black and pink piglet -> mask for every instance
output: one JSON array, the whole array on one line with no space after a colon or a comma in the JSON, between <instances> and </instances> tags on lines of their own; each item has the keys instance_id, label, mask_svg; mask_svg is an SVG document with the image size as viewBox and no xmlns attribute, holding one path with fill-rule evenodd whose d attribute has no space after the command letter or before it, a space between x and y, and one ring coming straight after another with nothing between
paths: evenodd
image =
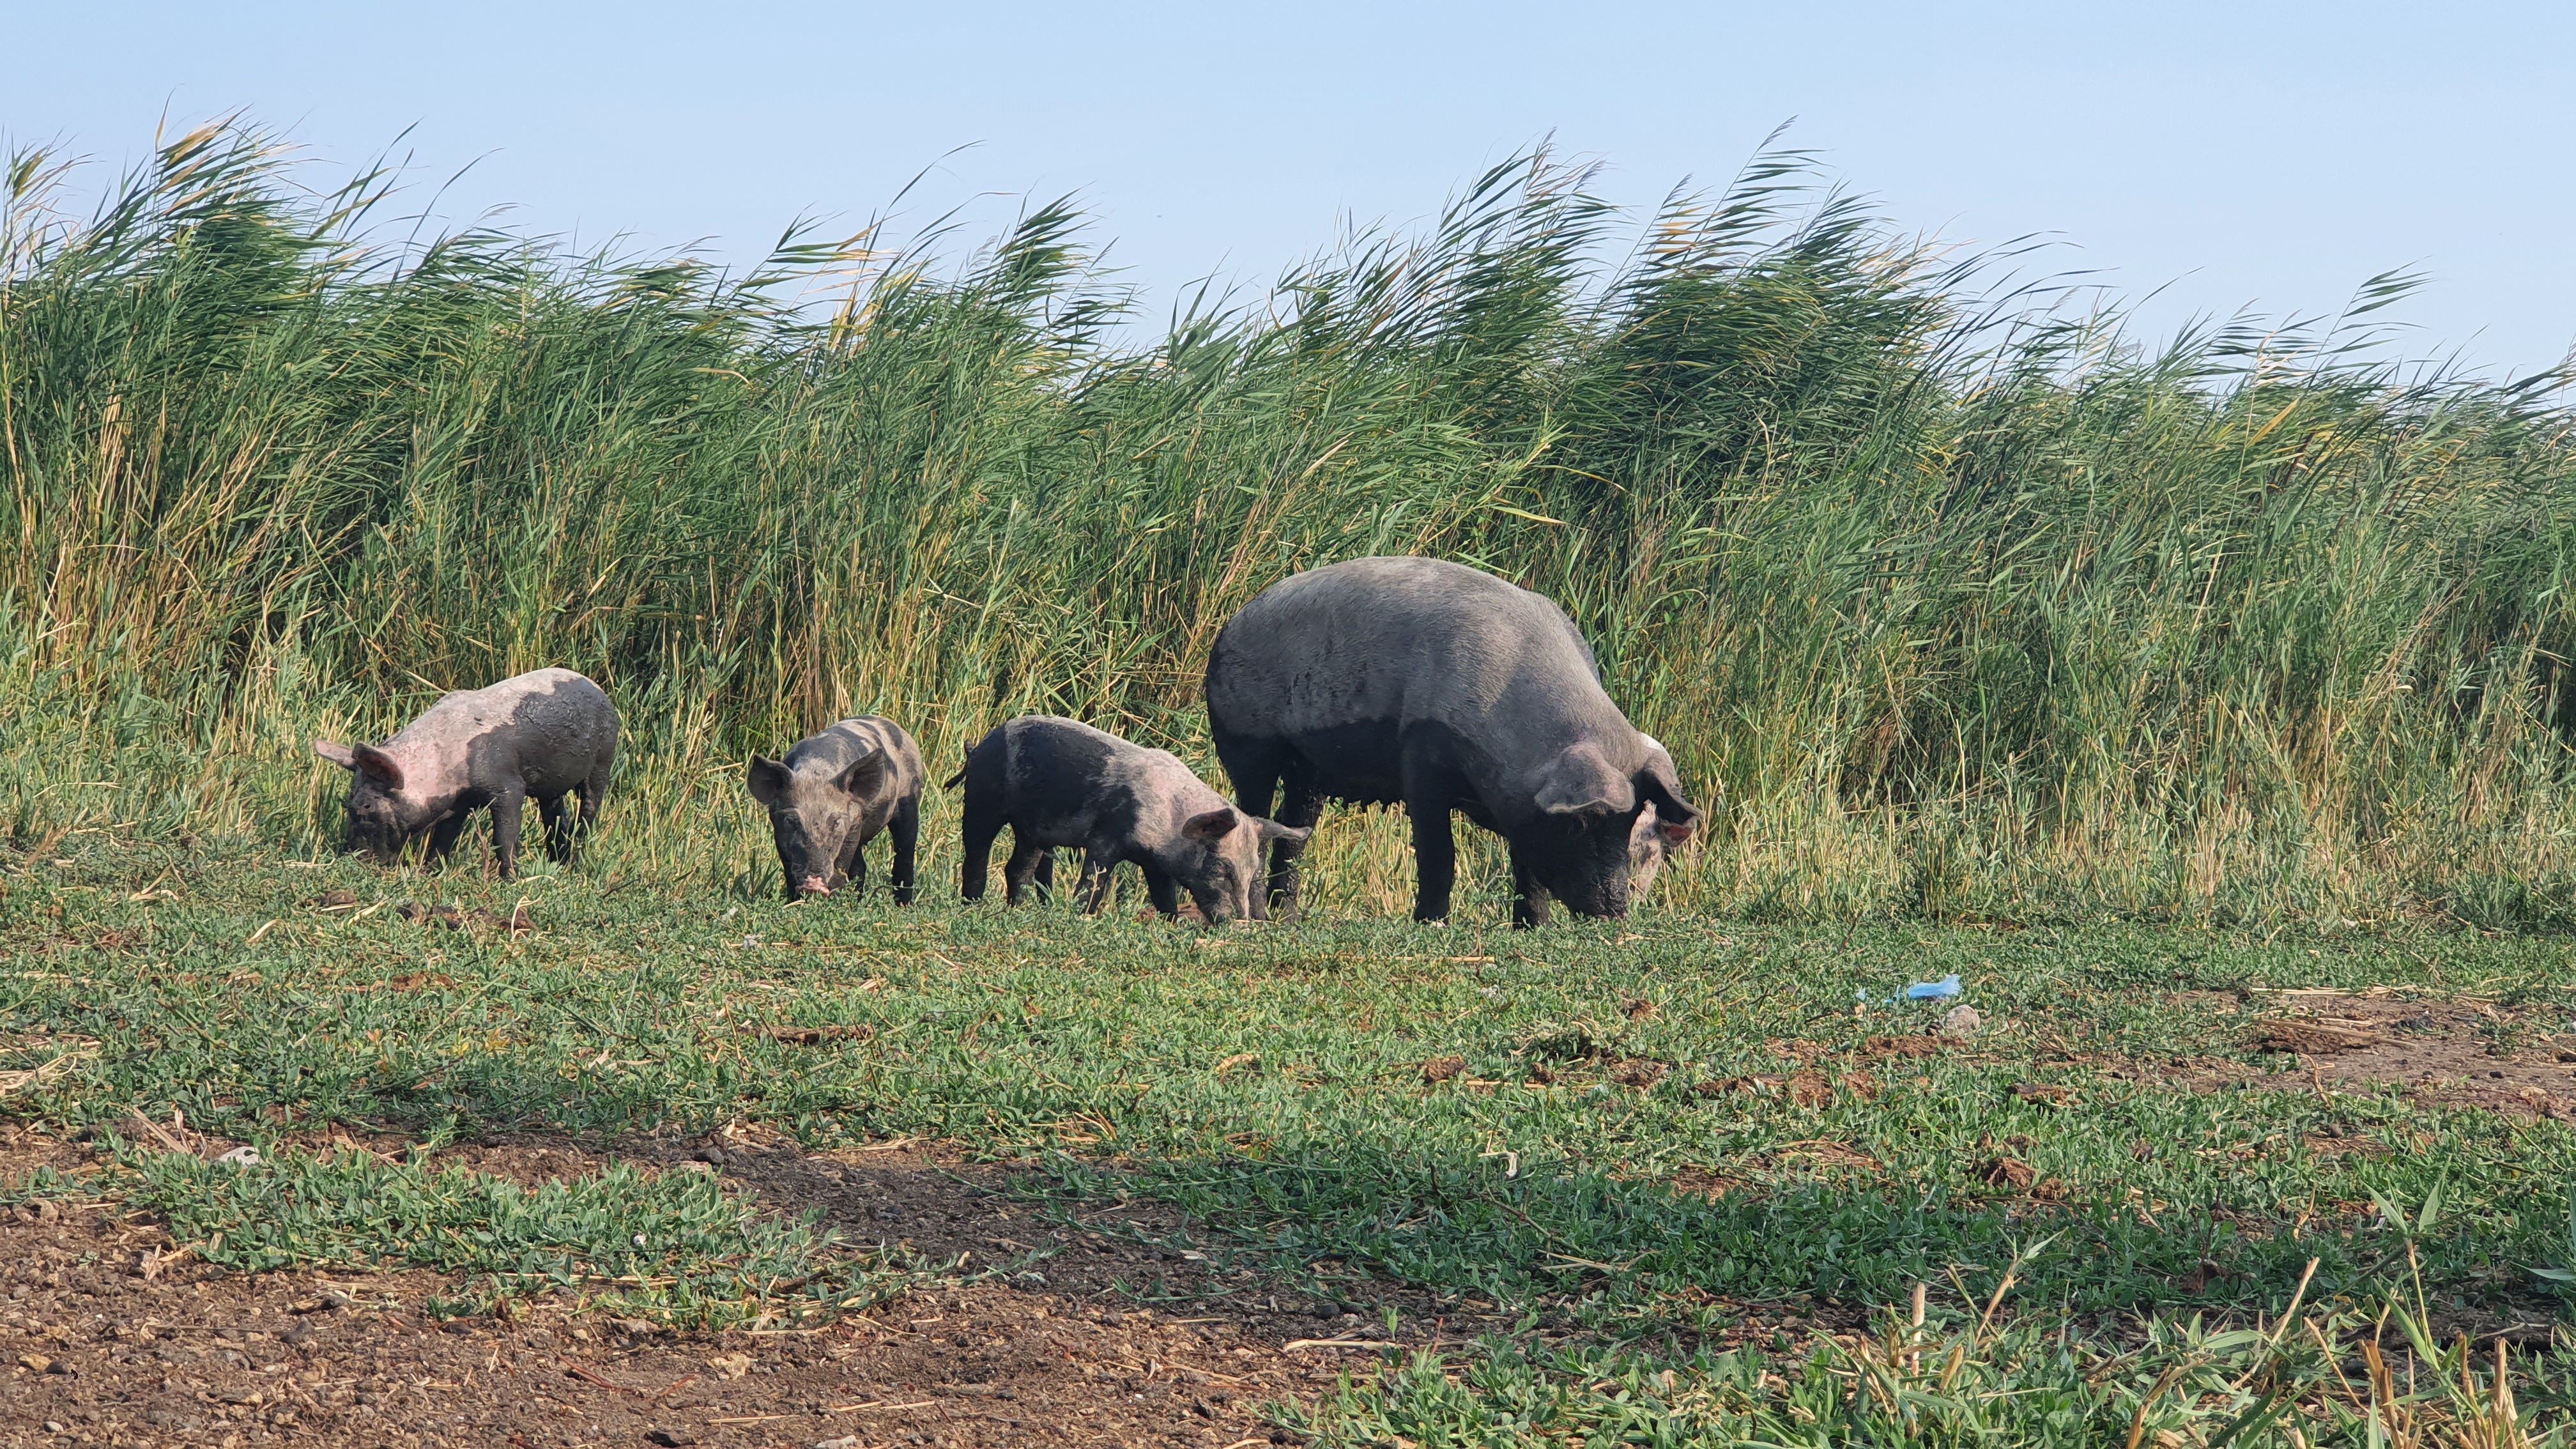
<instances>
[{"instance_id":1,"label":"black and pink piglet","mask_svg":"<svg viewBox=\"0 0 2576 1449\"><path fill-rule=\"evenodd\" d=\"M524 803L533 797L544 823L548 856L561 863L573 860L577 837L595 827L613 765L620 719L605 693L593 681L571 670L548 667L483 688L449 693L383 745L314 743L315 753L353 772L347 803L346 849L390 865L410 841L428 832L430 863L444 862L474 811L490 809L499 876L512 878ZM567 810L567 795L579 792L578 821Z\"/></svg>"}]
</instances>

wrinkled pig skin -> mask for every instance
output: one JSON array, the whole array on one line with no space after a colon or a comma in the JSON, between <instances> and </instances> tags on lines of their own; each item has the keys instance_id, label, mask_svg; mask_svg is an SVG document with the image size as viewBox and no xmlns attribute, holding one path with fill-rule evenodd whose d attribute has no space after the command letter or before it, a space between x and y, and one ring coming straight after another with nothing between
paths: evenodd
<instances>
[{"instance_id":1,"label":"wrinkled pig skin","mask_svg":"<svg viewBox=\"0 0 2576 1449\"><path fill-rule=\"evenodd\" d=\"M383 745L344 746L316 740L315 753L351 771L345 849L391 865L410 841L428 832L430 864L444 863L474 810L490 809L497 871L503 880L513 877L523 806L532 797L539 806L549 858L568 865L575 857L578 838L595 829L614 762L620 718L607 696L593 681L571 670L548 667L483 688L448 693ZM581 799L578 819L566 809L566 797L576 791Z\"/></svg>"},{"instance_id":2,"label":"wrinkled pig skin","mask_svg":"<svg viewBox=\"0 0 2576 1449\"><path fill-rule=\"evenodd\" d=\"M1407 807L1419 876L1415 918L1433 922L1448 917L1456 870L1451 811L1505 837L1513 864L1515 925L1543 924L1552 896L1583 916L1618 917L1698 822L1666 749L1634 728L1603 690L1592 650L1552 601L1480 571L1438 559L1363 558L1298 574L1261 593L1224 625L1213 646L1205 680L1212 740L1246 814L1276 816L1288 826L1312 828L1326 799ZM1266 896L1279 916L1297 911L1299 840L1274 846Z\"/></svg>"},{"instance_id":3,"label":"wrinkled pig skin","mask_svg":"<svg viewBox=\"0 0 2576 1449\"><path fill-rule=\"evenodd\" d=\"M781 761L755 756L745 773L748 790L768 811L788 899L831 895L846 882L853 896L863 890L867 873L863 847L881 833L891 833L893 857L889 878L896 905L913 904L920 805L925 773L915 740L898 726L876 716L844 719L796 744Z\"/></svg>"},{"instance_id":4,"label":"wrinkled pig skin","mask_svg":"<svg viewBox=\"0 0 2576 1449\"><path fill-rule=\"evenodd\" d=\"M998 726L971 750L964 770L948 784L965 783L963 893L969 901L983 898L992 843L1007 824L1013 834L1013 851L1005 867L1006 901L1020 905L1032 884L1048 884L1055 847L1079 847L1085 852L1086 909L1095 913L1106 905L1115 866L1131 859L1142 869L1154 907L1169 918L1178 914L1178 892L1186 889L1209 924L1261 917L1262 903L1256 886L1265 842L1303 842L1307 833L1238 812L1169 752L1142 747L1068 718L1029 715Z\"/></svg>"}]
</instances>

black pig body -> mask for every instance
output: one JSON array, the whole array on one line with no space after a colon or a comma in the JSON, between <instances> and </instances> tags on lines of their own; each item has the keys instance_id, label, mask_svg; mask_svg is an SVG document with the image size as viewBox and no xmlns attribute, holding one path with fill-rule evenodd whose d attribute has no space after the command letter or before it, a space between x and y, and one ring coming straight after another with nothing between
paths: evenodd
<instances>
[{"instance_id":1,"label":"black pig body","mask_svg":"<svg viewBox=\"0 0 2576 1449\"><path fill-rule=\"evenodd\" d=\"M449 693L381 746L314 743L316 753L353 772L347 807L347 848L391 864L409 841L427 831L431 862L444 862L474 810L491 811L496 861L502 879L513 877L524 802L533 797L539 806L549 857L568 864L574 857L577 837L595 827L613 765L620 719L606 695L594 682L574 671L552 667L517 676L486 688ZM566 796L580 793L579 819L567 812Z\"/></svg>"},{"instance_id":2,"label":"black pig body","mask_svg":"<svg viewBox=\"0 0 2576 1449\"><path fill-rule=\"evenodd\" d=\"M1282 823L1311 828L1325 800L1404 805L1411 816L1418 873L1417 920L1446 919L1454 881L1453 809L1510 842L1517 926L1543 923L1551 894L1585 916L1620 916L1668 851L1687 837L1699 812L1686 801L1668 752L1634 728L1603 691L1592 652L1565 614L1547 599L1477 570L1432 558L1364 558L1295 575L1255 597L1222 628L1213 646L1205 681L1212 738L1245 813L1267 815L1277 793ZM1296 910L1298 839L1274 848L1268 890L1281 915Z\"/></svg>"},{"instance_id":3,"label":"black pig body","mask_svg":"<svg viewBox=\"0 0 2576 1449\"><path fill-rule=\"evenodd\" d=\"M1108 900L1111 874L1122 860L1139 864L1155 907L1169 917L1178 913L1178 891L1187 889L1211 925L1261 914L1256 882L1264 842L1304 840L1306 832L1240 814L1170 753L1139 746L1070 719L1033 715L1010 721L988 733L969 753L965 769L963 892L970 901L983 897L992 843L1006 824L1013 832L1013 851L1005 868L1006 900L1019 905L1032 882L1049 879L1052 849L1071 846L1085 850L1086 909L1097 912Z\"/></svg>"},{"instance_id":4,"label":"black pig body","mask_svg":"<svg viewBox=\"0 0 2576 1449\"><path fill-rule=\"evenodd\" d=\"M783 761L755 757L747 771L747 788L768 810L788 896L828 895L846 879L854 894L865 887L864 845L879 834L891 832L893 855L890 878L895 904L910 905L915 897L915 861L924 770L914 739L892 722L872 716L842 720L793 746Z\"/></svg>"}]
</instances>

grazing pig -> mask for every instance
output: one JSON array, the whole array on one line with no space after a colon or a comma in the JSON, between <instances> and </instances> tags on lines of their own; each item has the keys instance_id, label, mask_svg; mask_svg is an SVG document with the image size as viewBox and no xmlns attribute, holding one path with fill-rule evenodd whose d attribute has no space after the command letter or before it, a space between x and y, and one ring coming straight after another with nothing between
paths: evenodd
<instances>
[{"instance_id":1,"label":"grazing pig","mask_svg":"<svg viewBox=\"0 0 2576 1449\"><path fill-rule=\"evenodd\" d=\"M783 761L754 756L746 774L750 794L768 809L788 898L828 895L846 879L854 894L865 888L864 844L890 828L893 839L892 888L896 905L910 905L915 899L915 857L924 769L914 740L894 723L873 716L843 720L793 746Z\"/></svg>"},{"instance_id":2,"label":"grazing pig","mask_svg":"<svg viewBox=\"0 0 2576 1449\"><path fill-rule=\"evenodd\" d=\"M1111 876L1121 861L1135 860L1144 874L1153 905L1166 916L1178 915L1177 890L1187 889L1209 924L1262 915L1255 886L1265 841L1304 842L1308 832L1240 814L1169 752L1144 748L1070 719L1029 715L992 729L971 751L958 778L965 781L963 891L969 901L983 898L991 846L1005 824L1013 830L1014 848L1005 869L1006 901L1018 905L1056 846L1078 846L1085 851L1086 910L1097 913L1107 902Z\"/></svg>"},{"instance_id":3,"label":"grazing pig","mask_svg":"<svg viewBox=\"0 0 2576 1449\"><path fill-rule=\"evenodd\" d=\"M500 877L513 877L524 801L536 798L551 859L568 864L574 858L576 835L595 828L613 763L620 719L605 693L587 677L569 670L548 667L481 689L448 693L384 745L348 747L316 740L315 753L353 772L347 803L346 849L392 864L410 840L428 830L430 862L444 862L473 811L489 806ZM567 813L565 796L576 789L581 797L578 825Z\"/></svg>"},{"instance_id":4,"label":"grazing pig","mask_svg":"<svg viewBox=\"0 0 2576 1449\"><path fill-rule=\"evenodd\" d=\"M1213 645L1205 681L1213 742L1246 814L1265 815L1284 786L1280 821L1311 828L1325 799L1404 805L1411 818L1418 874L1416 920L1446 919L1454 881L1453 809L1510 842L1516 927L1543 923L1552 893L1581 915L1619 917L1670 849L1687 839L1700 813L1685 800L1669 753L1630 724L1602 690L1593 654L1565 614L1547 599L1472 568L1422 557L1356 559L1294 576L1259 594L1223 627ZM1295 909L1303 832L1274 848L1268 889L1283 917Z\"/></svg>"}]
</instances>

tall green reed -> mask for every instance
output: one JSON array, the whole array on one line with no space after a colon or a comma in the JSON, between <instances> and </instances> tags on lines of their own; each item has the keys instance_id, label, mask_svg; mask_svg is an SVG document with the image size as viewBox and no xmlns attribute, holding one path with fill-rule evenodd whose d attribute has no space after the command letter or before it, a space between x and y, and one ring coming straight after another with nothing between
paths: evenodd
<instances>
[{"instance_id":1,"label":"tall green reed","mask_svg":"<svg viewBox=\"0 0 2576 1449\"><path fill-rule=\"evenodd\" d=\"M0 234L0 440L15 547L0 559L0 785L16 836L111 828L329 846L336 775L304 751L314 733L384 734L438 693L548 663L588 670L621 701L630 736L602 868L679 885L758 886L765 844L736 783L741 758L851 711L891 714L946 763L996 720L1029 709L1071 713L1206 759L1196 682L1212 632L1241 601L1292 570L1366 553L1431 552L1482 564L1561 600L1594 641L1613 693L1722 810L1668 900L1753 914L2138 915L2217 923L2451 917L2549 926L2576 912L2563 707L2576 484L2560 374L2503 385L2387 359L2370 315L2412 284L2378 278L2344 319L2267 328L2240 319L2148 347L2075 293L2016 282L2010 254L1957 259L1899 235L1790 152L1762 156L1720 194L1675 196L1635 234L1576 169L1528 155L1481 176L1421 233L1352 235L1254 297L1196 298L1150 343L1113 329L1130 300L1094 262L1078 212L1045 204L975 251L794 234L748 275L471 229L417 248L382 239L388 172L312 197L269 136L221 123L174 141L84 218L63 210L65 167L43 151L14 157ZM1400 836L1384 818L1332 817L1319 863L1328 908L1387 909L1406 892Z\"/></svg>"}]
</instances>

